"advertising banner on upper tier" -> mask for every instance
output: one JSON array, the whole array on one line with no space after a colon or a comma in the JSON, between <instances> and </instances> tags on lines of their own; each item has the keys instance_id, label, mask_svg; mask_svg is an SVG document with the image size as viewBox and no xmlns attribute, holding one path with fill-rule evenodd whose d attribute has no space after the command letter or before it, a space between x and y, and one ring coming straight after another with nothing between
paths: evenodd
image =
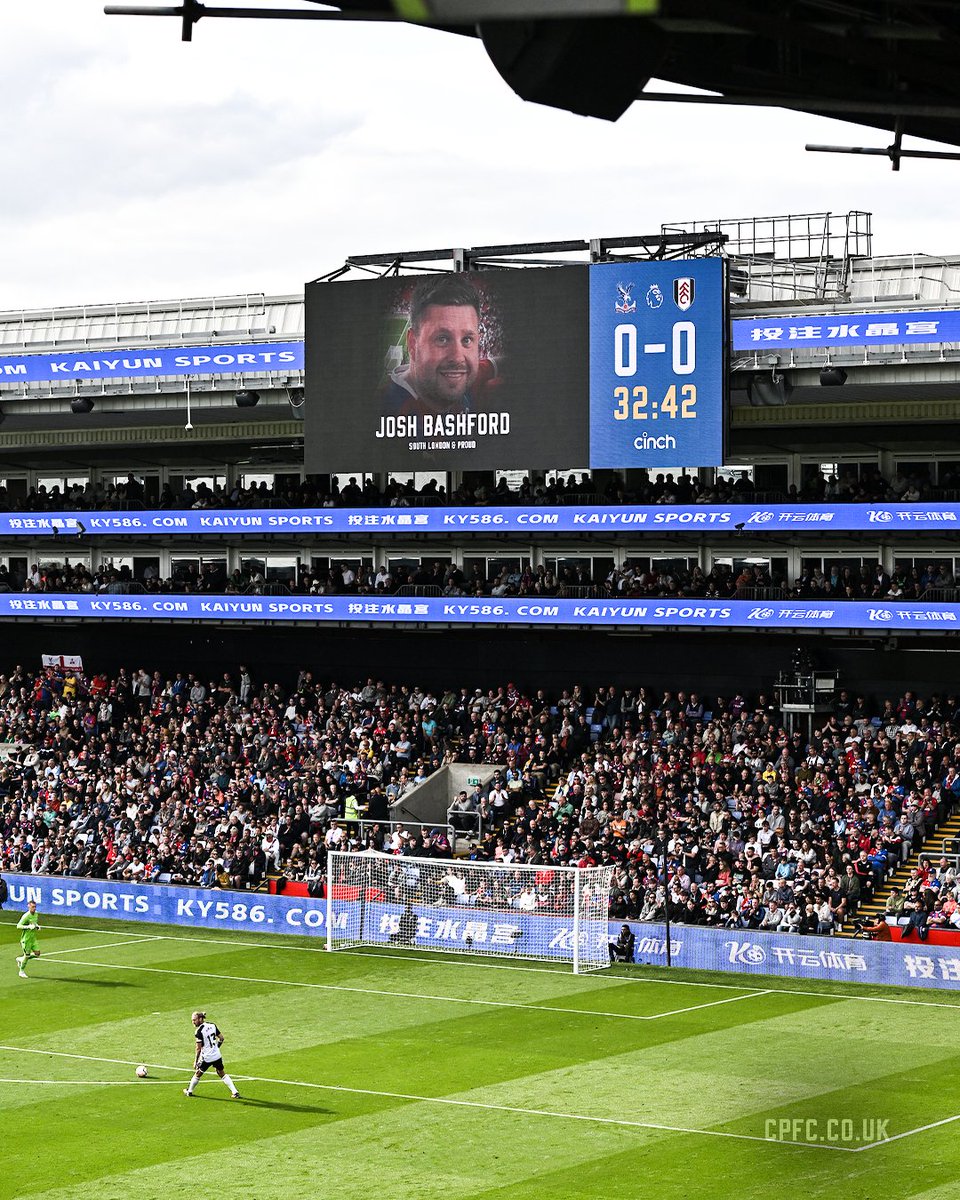
<instances>
[{"instance_id":1,"label":"advertising banner on upper tier","mask_svg":"<svg viewBox=\"0 0 960 1200\"><path fill-rule=\"evenodd\" d=\"M68 380L101 380L185 375L254 374L304 370L304 341L221 344L196 346L108 348L0 355L0 382L52 382ZM737 318L731 321L733 352L761 351L782 347L802 348L960 343L960 309L889 312L814 314ZM635 273L659 268L672 271L671 279L650 282L644 273L641 286L628 283L626 296L617 291L615 315L624 326L624 315L640 309L633 296L641 297L647 315L675 311L667 302L670 298L681 316L694 309L697 282L693 270L712 269L701 264L719 260L692 260L681 265L638 264ZM602 286L604 271L619 284L625 268L617 264L603 264L592 267L596 288ZM689 353L684 330L678 337L681 370L687 370ZM667 360L673 352L672 341L660 351ZM711 350L722 343L711 337ZM620 345L618 363L626 361ZM647 358L656 351L643 347ZM599 302L594 315L601 316Z\"/></svg>"},{"instance_id":2,"label":"advertising banner on upper tier","mask_svg":"<svg viewBox=\"0 0 960 1200\"><path fill-rule=\"evenodd\" d=\"M787 317L754 317L733 320L733 351L768 351L788 348L797 350L833 347L883 345L938 344L960 342L960 309L948 310L856 313L805 313Z\"/></svg>"},{"instance_id":3,"label":"advertising banner on upper tier","mask_svg":"<svg viewBox=\"0 0 960 1200\"><path fill-rule=\"evenodd\" d=\"M268 373L302 371L304 361L303 342L286 342L200 346L154 347L124 350L108 349L0 356L0 383L19 383L103 380L182 376L245 375L263 375Z\"/></svg>"},{"instance_id":4,"label":"advertising banner on upper tier","mask_svg":"<svg viewBox=\"0 0 960 1200\"><path fill-rule=\"evenodd\" d=\"M545 626L570 625L636 629L667 627L734 629L739 628L939 632L960 630L960 604L942 604L848 601L835 602L666 599L469 598L424 597L290 596L141 594L137 595L40 594L0 594L0 618L28 618L51 621L65 619L182 620L192 622L345 622Z\"/></svg>"},{"instance_id":5,"label":"advertising banner on upper tier","mask_svg":"<svg viewBox=\"0 0 960 1200\"><path fill-rule=\"evenodd\" d=\"M671 960L676 967L815 980L952 989L960 988L960 947L909 943L895 943L673 925L671 929ZM288 933L326 937L326 900L153 884L149 885L6 873L11 910L23 910L30 899L36 901L42 922L61 916L110 918L127 921L249 933ZM406 945L420 949L480 951L506 955L570 959L573 937L572 921L562 917L490 911L468 906L417 908L417 931ZM363 919L363 941L398 944L402 904L336 901L332 904L335 933L344 938L359 937ZM666 965L666 927L632 921L637 964ZM613 921L581 931L581 939L615 940L622 923Z\"/></svg>"},{"instance_id":6,"label":"advertising banner on upper tier","mask_svg":"<svg viewBox=\"0 0 960 1200\"><path fill-rule=\"evenodd\" d=\"M126 535L200 536L339 533L389 534L515 532L662 532L723 530L741 532L867 531L956 532L960 527L960 503L928 502L911 504L851 504L640 506L515 506L471 508L350 508L87 512L0 513L0 536L81 534L85 536Z\"/></svg>"}]
</instances>

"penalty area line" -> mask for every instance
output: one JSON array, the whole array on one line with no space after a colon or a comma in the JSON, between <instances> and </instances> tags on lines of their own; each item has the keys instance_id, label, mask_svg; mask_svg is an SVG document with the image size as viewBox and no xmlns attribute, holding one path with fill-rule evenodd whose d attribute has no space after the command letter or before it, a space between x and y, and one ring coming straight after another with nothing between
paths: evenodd
<instances>
[{"instance_id":1,"label":"penalty area line","mask_svg":"<svg viewBox=\"0 0 960 1200\"><path fill-rule=\"evenodd\" d=\"M337 955L391 960L422 968L454 967L458 969L494 970L556 975L562 979L581 979L592 987L598 985L614 987L626 984L637 984L741 991L749 985L710 981L672 978L661 975L613 974L605 970L591 971L588 975L571 976L569 968L562 965L525 966L514 963L469 960L466 956L446 957L424 950L408 954L398 954L365 947L357 949L337 949ZM325 945L309 946L283 944L285 935L279 933L273 942L251 942L222 937L203 937L170 934L138 935L129 930L116 931L116 937L128 935L134 940L151 940L199 943L239 949L265 949L316 954L325 952ZM800 996L827 1000L960 1010L960 1001L954 1003L897 997L840 993L789 987L769 987L763 990L769 995ZM109 934L108 930L96 927L45 925L44 929ZM855 980L828 980L839 985L858 986ZM15 923L0 919L0 925L15 927ZM635 966L653 966L662 968L662 964L640 963ZM48 951L43 957L51 957L60 951Z\"/></svg>"},{"instance_id":2,"label":"penalty area line","mask_svg":"<svg viewBox=\"0 0 960 1200\"><path fill-rule=\"evenodd\" d=\"M503 1009L527 1010L557 1014L639 1021L650 1021L767 995L767 991L754 991L662 1013L636 1014L552 1005L458 997L302 981L195 971L181 969L138 965L94 962L88 960L70 959L71 964L110 971L119 970L180 976L232 982L245 982L345 993ZM58 963L58 952L52 952L44 956L47 962Z\"/></svg>"},{"instance_id":3,"label":"penalty area line","mask_svg":"<svg viewBox=\"0 0 960 1200\"><path fill-rule=\"evenodd\" d=\"M624 1128L758 1142L766 1145L799 1147L807 1149L854 1153L854 1149L833 1144L783 1140L717 1130L699 1129L665 1124L550 1110L544 1110L450 1097L441 1097L284 1079L237 1073L231 1076L238 1082L259 1082L285 1087L296 1087L333 1092L520 1115L572 1121ZM133 1061L78 1054L0 1045L0 1050L130 1066L139 1065ZM144 1063L152 1069L189 1073L188 1069L153 1063Z\"/></svg>"},{"instance_id":4,"label":"penalty area line","mask_svg":"<svg viewBox=\"0 0 960 1200\"><path fill-rule=\"evenodd\" d=\"M878 1148L890 1143L895 1142L914 1135L950 1124L960 1120L960 1114L956 1114L901 1133L882 1138L874 1142L855 1148L853 1152L858 1153Z\"/></svg>"},{"instance_id":5,"label":"penalty area line","mask_svg":"<svg viewBox=\"0 0 960 1200\"><path fill-rule=\"evenodd\" d=\"M43 957L52 958L67 954L73 954L103 949L110 949L127 945L138 945L163 939L158 935L153 935L117 941L64 949L60 949L48 951Z\"/></svg>"}]
</instances>

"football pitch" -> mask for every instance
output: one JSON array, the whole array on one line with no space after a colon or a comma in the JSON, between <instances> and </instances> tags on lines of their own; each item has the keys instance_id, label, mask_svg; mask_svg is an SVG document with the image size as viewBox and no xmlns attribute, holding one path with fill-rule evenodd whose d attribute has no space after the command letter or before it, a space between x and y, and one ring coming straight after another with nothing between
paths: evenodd
<instances>
[{"instance_id":1,"label":"football pitch","mask_svg":"<svg viewBox=\"0 0 960 1200\"><path fill-rule=\"evenodd\" d=\"M954 1198L960 1185L960 997L943 992L873 989L627 967L580 977L551 965L366 949L327 954L318 941L50 917L28 980L17 977L14 913L3 912L0 923L0 1197L117 1200L168 1197L466 1200L723 1197ZM193 1071L193 1009L204 1009L225 1035L224 1060L244 1098L236 1102L210 1071L191 1100L181 1092Z\"/></svg>"}]
</instances>

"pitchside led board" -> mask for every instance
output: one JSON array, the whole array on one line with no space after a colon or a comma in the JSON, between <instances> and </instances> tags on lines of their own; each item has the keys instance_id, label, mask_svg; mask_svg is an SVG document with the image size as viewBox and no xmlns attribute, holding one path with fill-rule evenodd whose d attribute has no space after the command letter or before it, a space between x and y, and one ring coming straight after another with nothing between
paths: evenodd
<instances>
[{"instance_id":1,"label":"pitchside led board","mask_svg":"<svg viewBox=\"0 0 960 1200\"><path fill-rule=\"evenodd\" d=\"M725 427L726 299L722 260L694 260L506 270L307 284L306 290L306 468L311 472L474 470L566 466L668 468L722 465Z\"/></svg>"}]
</instances>

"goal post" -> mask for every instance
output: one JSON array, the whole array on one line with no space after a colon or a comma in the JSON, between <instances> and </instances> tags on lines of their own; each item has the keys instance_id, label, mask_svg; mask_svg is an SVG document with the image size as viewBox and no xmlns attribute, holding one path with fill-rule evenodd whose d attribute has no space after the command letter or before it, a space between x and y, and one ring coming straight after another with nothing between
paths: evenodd
<instances>
[{"instance_id":1,"label":"goal post","mask_svg":"<svg viewBox=\"0 0 960 1200\"><path fill-rule=\"evenodd\" d=\"M370 852L330 851L327 859L327 949L374 945L569 963L576 974L610 966L608 914L612 867L580 867L419 858Z\"/></svg>"}]
</instances>

